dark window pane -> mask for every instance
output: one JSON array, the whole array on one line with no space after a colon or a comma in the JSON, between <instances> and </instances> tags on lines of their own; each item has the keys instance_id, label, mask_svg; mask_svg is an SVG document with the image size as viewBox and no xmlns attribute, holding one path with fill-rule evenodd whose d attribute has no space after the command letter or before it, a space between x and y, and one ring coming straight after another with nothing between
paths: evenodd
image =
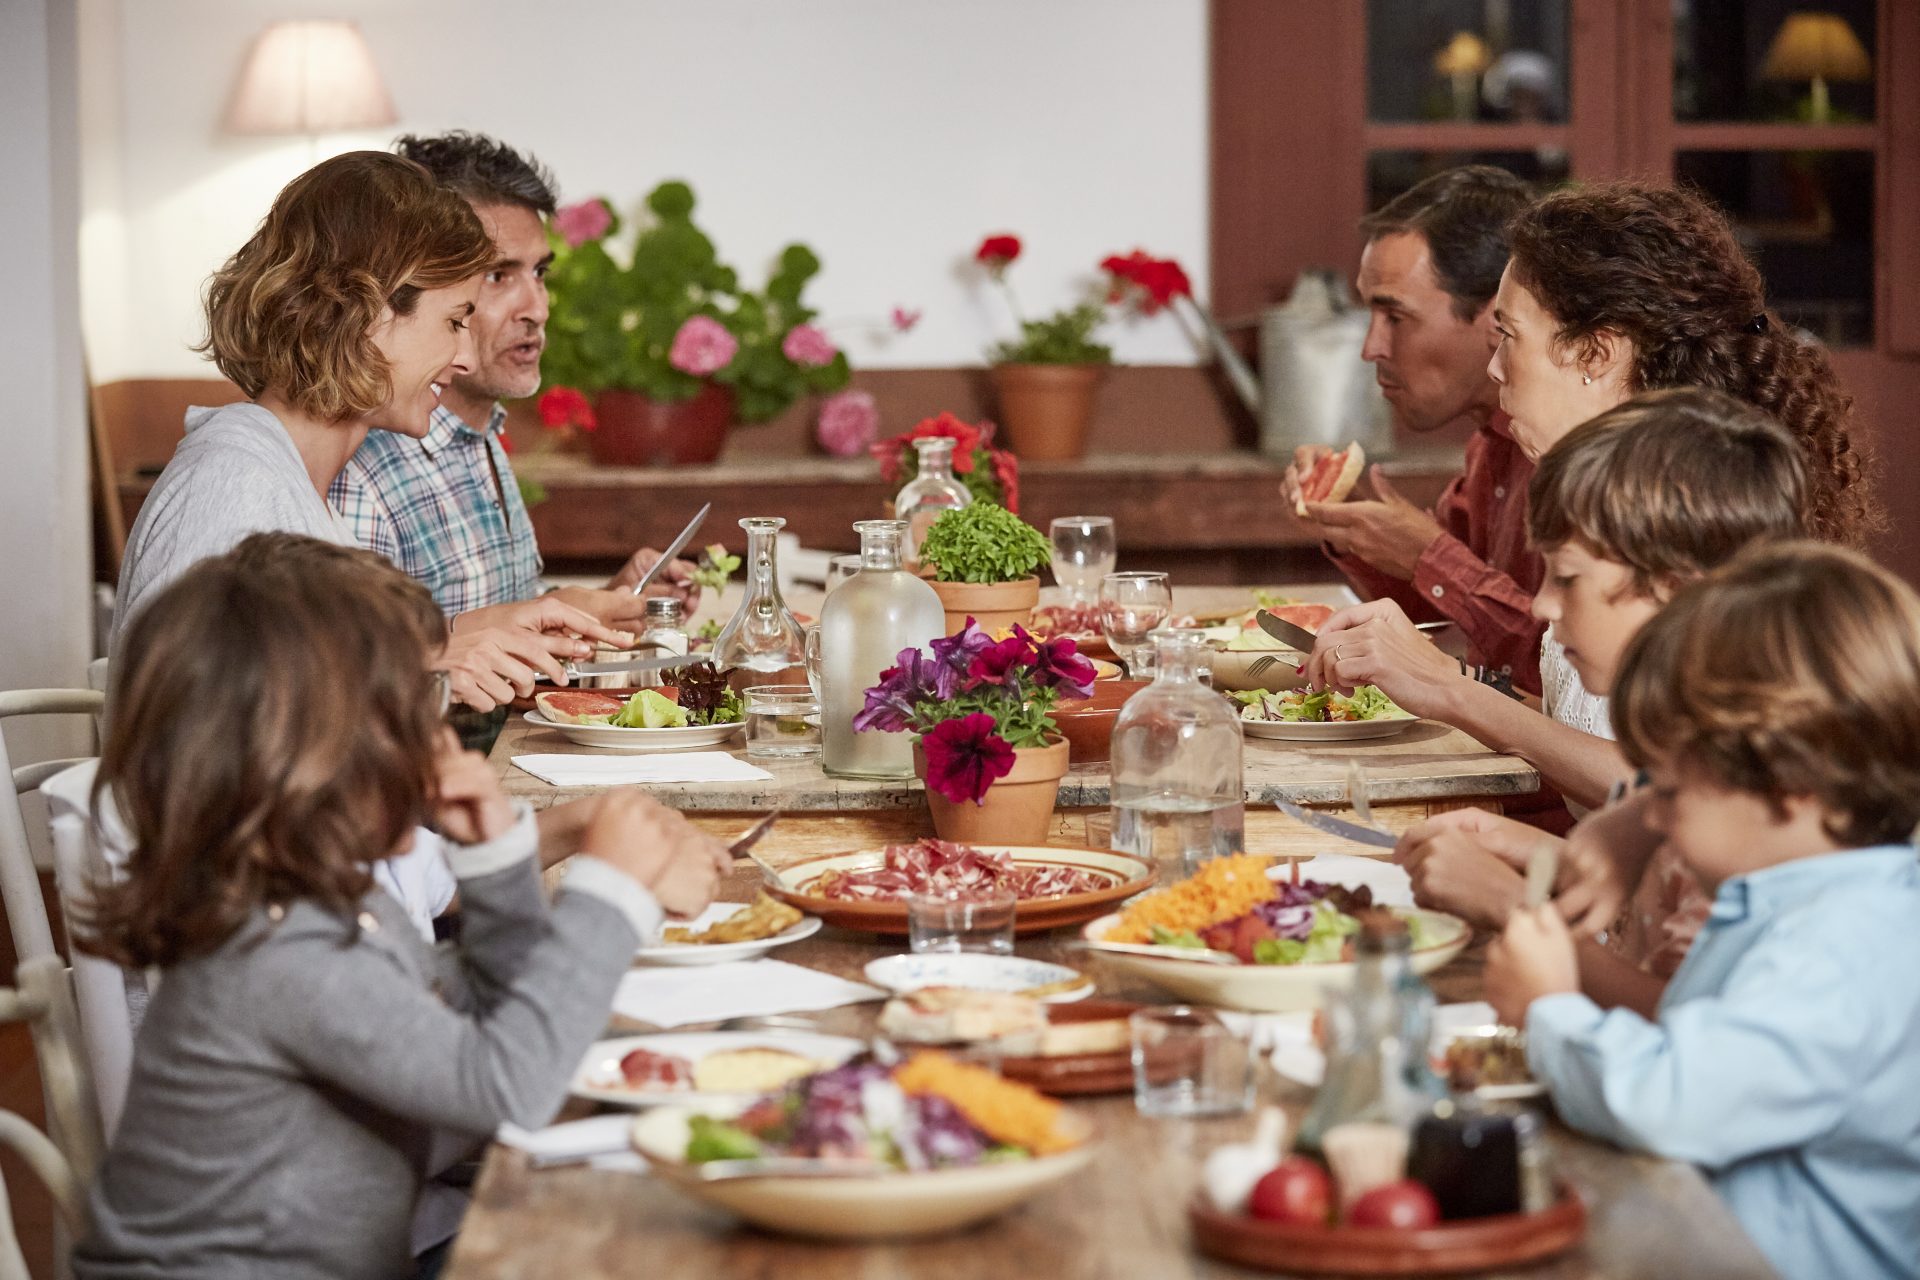
<instances>
[{"instance_id":1,"label":"dark window pane","mask_svg":"<svg viewBox=\"0 0 1920 1280\"><path fill-rule=\"evenodd\" d=\"M1368 0L1369 117L1375 122L1496 121L1565 122L1567 101L1567 0Z\"/></svg>"},{"instance_id":2,"label":"dark window pane","mask_svg":"<svg viewBox=\"0 0 1920 1280\"><path fill-rule=\"evenodd\" d=\"M1865 151L1678 152L1675 159L1677 179L1701 188L1728 212L1745 247L1765 277L1770 302L1786 321L1800 326L1831 346L1870 345L1873 326L1873 227L1874 157Z\"/></svg>"},{"instance_id":3,"label":"dark window pane","mask_svg":"<svg viewBox=\"0 0 1920 1280\"><path fill-rule=\"evenodd\" d=\"M1870 121L1874 114L1873 60L1876 47L1876 0L1823 0L1811 9L1804 0L1674 0L1675 40L1674 115L1681 121L1816 121L1847 123Z\"/></svg>"},{"instance_id":4,"label":"dark window pane","mask_svg":"<svg viewBox=\"0 0 1920 1280\"><path fill-rule=\"evenodd\" d=\"M1568 160L1565 152L1555 148L1544 148L1537 151L1495 151L1477 152L1385 150L1370 153L1368 161L1368 209L1375 210L1425 178L1449 168L1467 164L1488 164L1509 170L1546 190L1565 182L1568 176Z\"/></svg>"}]
</instances>

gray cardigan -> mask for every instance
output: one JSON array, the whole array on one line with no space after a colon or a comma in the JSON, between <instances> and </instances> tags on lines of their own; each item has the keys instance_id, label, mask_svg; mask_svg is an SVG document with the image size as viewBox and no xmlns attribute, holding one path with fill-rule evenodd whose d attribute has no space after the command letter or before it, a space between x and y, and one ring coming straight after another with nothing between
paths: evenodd
<instances>
[{"instance_id":1,"label":"gray cardigan","mask_svg":"<svg viewBox=\"0 0 1920 1280\"><path fill-rule=\"evenodd\" d=\"M535 1127L550 1121L586 1048L605 1025L613 993L640 939L656 929L661 911L648 892L606 863L579 858L549 911L532 854L537 841L530 812L493 844L448 849L463 904L462 945L451 955L430 950L398 904L376 887L352 919L303 901L260 912L215 951L171 968L158 988L139 1032L126 1110L89 1200L90 1232L73 1257L77 1277L383 1277L409 1274L408 1226L416 1197L431 1168L434 1129L485 1137L504 1121Z\"/></svg>"}]
</instances>

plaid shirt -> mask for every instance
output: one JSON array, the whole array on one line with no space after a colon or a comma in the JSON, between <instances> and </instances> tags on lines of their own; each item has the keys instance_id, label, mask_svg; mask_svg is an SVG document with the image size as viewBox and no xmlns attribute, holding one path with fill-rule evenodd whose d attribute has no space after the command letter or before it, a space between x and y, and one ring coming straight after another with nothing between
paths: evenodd
<instances>
[{"instance_id":1,"label":"plaid shirt","mask_svg":"<svg viewBox=\"0 0 1920 1280\"><path fill-rule=\"evenodd\" d=\"M541 592L542 563L530 521L501 439L506 412L496 403L483 431L476 431L445 406L434 409L428 434L419 440L388 431L371 431L329 489L329 499L359 544L378 552L427 587L448 617L471 609L532 598Z\"/></svg>"}]
</instances>

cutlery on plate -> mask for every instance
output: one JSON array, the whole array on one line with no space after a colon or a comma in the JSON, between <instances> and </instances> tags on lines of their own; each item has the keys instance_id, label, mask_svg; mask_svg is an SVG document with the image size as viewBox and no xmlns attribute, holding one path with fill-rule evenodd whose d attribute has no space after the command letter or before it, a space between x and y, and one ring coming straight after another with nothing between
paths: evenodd
<instances>
[{"instance_id":1,"label":"cutlery on plate","mask_svg":"<svg viewBox=\"0 0 1920 1280\"><path fill-rule=\"evenodd\" d=\"M1311 653L1317 640L1314 633L1264 610L1255 612L1255 621L1263 632L1304 653Z\"/></svg>"},{"instance_id":2,"label":"cutlery on plate","mask_svg":"<svg viewBox=\"0 0 1920 1280\"><path fill-rule=\"evenodd\" d=\"M1247 667L1247 675L1256 679L1264 677L1267 672L1278 666L1286 666L1297 674L1304 664L1306 655L1269 654L1258 655Z\"/></svg>"},{"instance_id":3,"label":"cutlery on plate","mask_svg":"<svg viewBox=\"0 0 1920 1280\"><path fill-rule=\"evenodd\" d=\"M1364 825L1328 814L1308 810L1283 797L1275 801L1277 809L1297 821L1322 832L1376 847L1391 849L1398 844L1398 836L1377 827Z\"/></svg>"},{"instance_id":4,"label":"cutlery on plate","mask_svg":"<svg viewBox=\"0 0 1920 1280\"><path fill-rule=\"evenodd\" d=\"M604 661L571 661L563 664L563 671L570 680L588 676L629 673L669 668L707 660L705 655L669 654L658 656L623 658Z\"/></svg>"},{"instance_id":5,"label":"cutlery on plate","mask_svg":"<svg viewBox=\"0 0 1920 1280\"><path fill-rule=\"evenodd\" d=\"M688 524L646 571L632 589L633 595L640 595L656 576L677 556L701 525L711 509L711 501L699 510Z\"/></svg>"},{"instance_id":6,"label":"cutlery on plate","mask_svg":"<svg viewBox=\"0 0 1920 1280\"><path fill-rule=\"evenodd\" d=\"M1372 812L1364 773L1358 759L1350 756L1347 761L1346 778L1348 802L1360 823L1369 827L1378 827Z\"/></svg>"},{"instance_id":7,"label":"cutlery on plate","mask_svg":"<svg viewBox=\"0 0 1920 1280\"><path fill-rule=\"evenodd\" d=\"M751 856L749 851L769 832L782 812L776 808L763 815L729 845L729 853L736 857ZM761 861L755 857L756 864Z\"/></svg>"}]
</instances>

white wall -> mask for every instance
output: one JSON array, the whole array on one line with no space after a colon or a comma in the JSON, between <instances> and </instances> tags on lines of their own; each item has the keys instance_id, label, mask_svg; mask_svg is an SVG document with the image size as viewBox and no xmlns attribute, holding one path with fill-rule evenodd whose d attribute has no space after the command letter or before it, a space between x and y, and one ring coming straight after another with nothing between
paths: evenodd
<instances>
[{"instance_id":1,"label":"white wall","mask_svg":"<svg viewBox=\"0 0 1920 1280\"><path fill-rule=\"evenodd\" d=\"M690 180L721 254L754 280L788 239L810 242L826 264L811 294L858 366L937 366L979 363L985 343L1012 331L1004 306L963 263L984 233L1012 229L1030 246L1012 276L1029 310L1052 309L1091 281L1099 258L1138 247L1177 257L1206 292L1206 24L1204 0L471 0L96 0L120 6L119 68L89 68L118 87L119 155L88 170L87 329L96 377L193 374L207 369L187 348L198 337L200 283L249 234L280 185L310 162L306 142L222 137L218 122L252 37L277 17L337 16L358 20L387 79L405 131L479 128L536 153L557 171L568 199L603 193L626 209L667 176ZM1193 362L1196 353L1166 317L1111 329L1119 357L1130 362ZM925 310L920 328L896 340L864 329L898 303ZM384 134L325 140L323 152L387 143Z\"/></svg>"}]
</instances>

